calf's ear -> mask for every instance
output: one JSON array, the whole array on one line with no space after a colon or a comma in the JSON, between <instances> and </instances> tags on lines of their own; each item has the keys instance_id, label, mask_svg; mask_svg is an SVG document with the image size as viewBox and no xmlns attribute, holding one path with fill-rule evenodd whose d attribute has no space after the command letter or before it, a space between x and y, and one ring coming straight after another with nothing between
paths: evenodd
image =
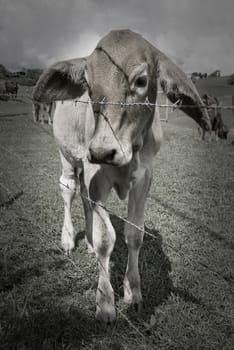
<instances>
[{"instance_id":1,"label":"calf's ear","mask_svg":"<svg viewBox=\"0 0 234 350\"><path fill-rule=\"evenodd\" d=\"M198 123L202 128L206 130L210 130L210 123L208 114L204 106L197 90L190 78L174 63L164 54L160 50L155 49L155 58L157 69L157 76L159 80L161 86L164 92L172 103L178 102L179 108Z\"/></svg>"},{"instance_id":2,"label":"calf's ear","mask_svg":"<svg viewBox=\"0 0 234 350\"><path fill-rule=\"evenodd\" d=\"M60 100L64 100L73 99L81 96L87 89L87 83L85 79L85 66L86 62L85 58L80 58L60 62L56 63L50 67L45 70L40 77L34 89L33 94L33 100L40 102L45 102L49 103L53 101Z\"/></svg>"}]
</instances>

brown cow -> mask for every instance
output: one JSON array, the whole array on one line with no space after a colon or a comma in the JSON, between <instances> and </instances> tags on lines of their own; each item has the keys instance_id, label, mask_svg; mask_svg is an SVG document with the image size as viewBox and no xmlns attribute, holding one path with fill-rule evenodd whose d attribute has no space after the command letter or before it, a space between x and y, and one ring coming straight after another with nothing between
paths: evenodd
<instances>
[{"instance_id":1,"label":"brown cow","mask_svg":"<svg viewBox=\"0 0 234 350\"><path fill-rule=\"evenodd\" d=\"M207 110L210 120L211 124L210 139L211 142L212 136L213 133L217 142L218 138L223 139L227 139L228 131L228 127L224 124L221 112L221 109L219 100L215 97L210 95L205 94L202 96L202 100L204 104L207 108ZM199 133L203 141L204 140L205 140L206 131L203 129L202 131L199 127Z\"/></svg>"}]
</instances>

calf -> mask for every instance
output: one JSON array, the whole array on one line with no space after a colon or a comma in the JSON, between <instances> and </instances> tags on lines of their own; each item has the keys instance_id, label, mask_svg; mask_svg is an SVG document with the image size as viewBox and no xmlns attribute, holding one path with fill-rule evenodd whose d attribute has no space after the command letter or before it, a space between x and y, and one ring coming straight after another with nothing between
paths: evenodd
<instances>
[{"instance_id":1,"label":"calf","mask_svg":"<svg viewBox=\"0 0 234 350\"><path fill-rule=\"evenodd\" d=\"M47 124L51 125L53 122L53 116L55 108L55 102L47 103L45 103L33 101L33 106L32 104L33 112L33 118L35 122L39 122L43 124L47 123Z\"/></svg>"},{"instance_id":2,"label":"calf","mask_svg":"<svg viewBox=\"0 0 234 350\"><path fill-rule=\"evenodd\" d=\"M12 95L16 97L18 93L18 83L16 82L10 81L6 81L5 84L5 89L7 94Z\"/></svg>"},{"instance_id":3,"label":"calf","mask_svg":"<svg viewBox=\"0 0 234 350\"><path fill-rule=\"evenodd\" d=\"M144 209L153 174L153 159L160 147L162 136L159 116L155 108L157 96L157 81L159 81L164 92L172 102L181 101L180 108L206 130L210 129L209 117L203 108L201 99L195 87L185 74L166 56L138 34L128 30L112 31L101 40L90 56L56 63L41 75L34 92L34 99L38 102L51 102L57 100L53 124L54 133L60 154L62 166L62 175L60 179L60 186L64 203L64 221L61 241L64 249L68 254L75 247L75 235L71 215L71 207L79 176L81 197L83 201L86 221L86 238L96 255L99 268L99 277L96 298L96 317L109 325L115 318L114 293L110 282L109 261L115 242L115 233L108 212L103 208L113 187L120 199L128 198L128 219L132 224L126 223L124 230L125 239L128 249L128 260L124 281L124 302L141 306L142 299L138 261L144 234ZM75 103L72 99L79 99L79 103Z\"/></svg>"},{"instance_id":4,"label":"calf","mask_svg":"<svg viewBox=\"0 0 234 350\"><path fill-rule=\"evenodd\" d=\"M0 100L3 101L7 101L9 100L9 96L6 91L5 86L4 84L0 83Z\"/></svg>"}]
</instances>

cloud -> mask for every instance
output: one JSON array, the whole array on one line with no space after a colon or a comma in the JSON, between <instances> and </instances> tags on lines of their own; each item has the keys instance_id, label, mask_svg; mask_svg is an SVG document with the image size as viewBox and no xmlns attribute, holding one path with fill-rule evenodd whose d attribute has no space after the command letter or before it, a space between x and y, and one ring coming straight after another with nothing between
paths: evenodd
<instances>
[{"instance_id":1,"label":"cloud","mask_svg":"<svg viewBox=\"0 0 234 350\"><path fill-rule=\"evenodd\" d=\"M102 37L95 32L90 30L88 30L83 32L75 37L73 37L73 39L69 44L62 46L59 48L59 52L58 54L61 59L68 59L74 57L81 57L89 55L93 50L97 43L101 38Z\"/></svg>"},{"instance_id":2,"label":"cloud","mask_svg":"<svg viewBox=\"0 0 234 350\"><path fill-rule=\"evenodd\" d=\"M169 31L167 33L159 35L156 39L156 45L187 72L199 71L209 73L216 69L220 69L227 73L234 71L233 48L233 39L229 36L216 35L212 36L188 37L182 33L178 38L177 32Z\"/></svg>"},{"instance_id":3,"label":"cloud","mask_svg":"<svg viewBox=\"0 0 234 350\"><path fill-rule=\"evenodd\" d=\"M11 66L17 64L28 67L45 66L59 60L74 57L84 56L90 53L98 41L104 34L112 29L121 28L129 28L140 32L154 44L166 53L186 70L191 71L195 70L206 71L219 67L223 73L234 72L234 25L233 21L234 5L233 0L226 0L225 3L218 0L165 0L161 1L147 0L121 0L117 1L101 0L43 0L39 1L27 0L0 0L1 7L0 18L0 37L1 63Z\"/></svg>"}]
</instances>

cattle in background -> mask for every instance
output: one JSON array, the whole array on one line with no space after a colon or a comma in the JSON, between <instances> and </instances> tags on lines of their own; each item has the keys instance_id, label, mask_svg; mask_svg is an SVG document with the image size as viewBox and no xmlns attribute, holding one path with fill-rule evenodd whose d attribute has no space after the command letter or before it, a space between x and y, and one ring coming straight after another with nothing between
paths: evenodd
<instances>
[{"instance_id":1,"label":"cattle in background","mask_svg":"<svg viewBox=\"0 0 234 350\"><path fill-rule=\"evenodd\" d=\"M0 83L0 100L3 101L7 101L9 100L9 96L6 91L5 86L3 83Z\"/></svg>"},{"instance_id":2,"label":"cattle in background","mask_svg":"<svg viewBox=\"0 0 234 350\"><path fill-rule=\"evenodd\" d=\"M206 79L207 77L207 73L201 73L200 75L200 79Z\"/></svg>"},{"instance_id":3,"label":"cattle in background","mask_svg":"<svg viewBox=\"0 0 234 350\"><path fill-rule=\"evenodd\" d=\"M228 135L227 139L228 143L234 146L234 127L230 128L228 131Z\"/></svg>"},{"instance_id":4,"label":"cattle in background","mask_svg":"<svg viewBox=\"0 0 234 350\"><path fill-rule=\"evenodd\" d=\"M6 80L5 85L6 94L15 96L16 97L18 93L18 83L16 82L11 81L7 81Z\"/></svg>"},{"instance_id":5,"label":"cattle in background","mask_svg":"<svg viewBox=\"0 0 234 350\"><path fill-rule=\"evenodd\" d=\"M193 83L195 84L197 80L202 79L206 79L207 77L207 73L195 72L193 72L190 77Z\"/></svg>"},{"instance_id":6,"label":"cattle in background","mask_svg":"<svg viewBox=\"0 0 234 350\"><path fill-rule=\"evenodd\" d=\"M211 124L210 139L211 141L213 133L215 135L215 139L218 140L218 138L223 139L227 139L228 131L228 127L224 124L221 112L220 102L219 101L216 97L205 94L201 97L203 102L206 107L210 120ZM199 127L199 133L202 139L205 140L205 136L206 132L204 129L202 131Z\"/></svg>"},{"instance_id":7,"label":"cattle in background","mask_svg":"<svg viewBox=\"0 0 234 350\"><path fill-rule=\"evenodd\" d=\"M220 70L216 70L210 74L209 73L209 77L213 78L217 78L221 77L221 71Z\"/></svg>"},{"instance_id":8,"label":"cattle in background","mask_svg":"<svg viewBox=\"0 0 234 350\"><path fill-rule=\"evenodd\" d=\"M39 122L43 124L47 124L51 125L53 122L53 116L55 108L55 102L49 103L45 103L33 101L33 118L35 122Z\"/></svg>"}]
</instances>

